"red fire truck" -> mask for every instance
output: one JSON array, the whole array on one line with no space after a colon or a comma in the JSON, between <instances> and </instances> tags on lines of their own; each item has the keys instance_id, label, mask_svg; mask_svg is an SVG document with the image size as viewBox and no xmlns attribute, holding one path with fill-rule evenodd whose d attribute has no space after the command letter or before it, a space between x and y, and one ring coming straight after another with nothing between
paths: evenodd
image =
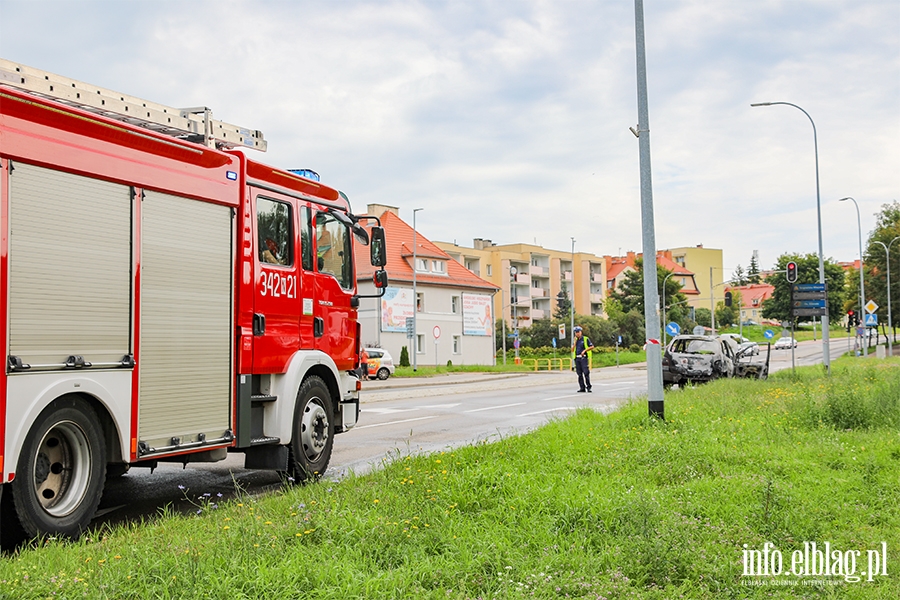
<instances>
[{"instance_id":1,"label":"red fire truck","mask_svg":"<svg viewBox=\"0 0 900 600\"><path fill-rule=\"evenodd\" d=\"M330 460L334 435L351 429L358 419L360 382L357 373L360 349L353 237L369 246L372 265L385 266L383 229L371 227L371 242L343 193L320 183L313 171L290 172L249 159L239 148L266 149L262 133L213 120L208 109L173 109L0 59L0 339L8 362L0 380L0 490L5 528L20 526L19 534L77 537L95 515L106 477L120 475L132 467L154 467L160 462L213 462L239 451L247 468L275 469L300 482L323 474ZM386 286L384 270L377 270L376 286Z\"/></svg>"}]
</instances>

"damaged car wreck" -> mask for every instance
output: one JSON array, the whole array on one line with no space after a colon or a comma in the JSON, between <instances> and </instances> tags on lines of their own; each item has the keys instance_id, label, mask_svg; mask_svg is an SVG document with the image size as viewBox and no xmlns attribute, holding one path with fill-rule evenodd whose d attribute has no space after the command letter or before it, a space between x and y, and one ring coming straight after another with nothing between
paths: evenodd
<instances>
[{"instance_id":1,"label":"damaged car wreck","mask_svg":"<svg viewBox=\"0 0 900 600\"><path fill-rule=\"evenodd\" d=\"M749 348L741 350L732 338L705 336L681 335L675 337L665 350L663 358L663 382L665 387L676 385L682 386L687 383L701 383L724 377L743 377L764 379L768 376L769 352L767 352L765 361L754 361Z\"/></svg>"}]
</instances>

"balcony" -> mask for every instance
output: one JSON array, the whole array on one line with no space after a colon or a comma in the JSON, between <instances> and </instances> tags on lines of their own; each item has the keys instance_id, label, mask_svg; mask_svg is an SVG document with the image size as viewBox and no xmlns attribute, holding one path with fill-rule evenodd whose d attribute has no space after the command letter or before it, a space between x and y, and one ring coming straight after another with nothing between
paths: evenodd
<instances>
[{"instance_id":1,"label":"balcony","mask_svg":"<svg viewBox=\"0 0 900 600\"><path fill-rule=\"evenodd\" d=\"M532 319L542 319L549 318L549 311L538 309L531 309L531 315Z\"/></svg>"},{"instance_id":2,"label":"balcony","mask_svg":"<svg viewBox=\"0 0 900 600\"><path fill-rule=\"evenodd\" d=\"M515 276L515 283L518 285L524 285L531 286L531 275L527 273L520 272Z\"/></svg>"},{"instance_id":3,"label":"balcony","mask_svg":"<svg viewBox=\"0 0 900 600\"><path fill-rule=\"evenodd\" d=\"M597 303L602 303L603 301L603 295L598 293L591 293L590 296L590 301L592 304Z\"/></svg>"},{"instance_id":4,"label":"balcony","mask_svg":"<svg viewBox=\"0 0 900 600\"><path fill-rule=\"evenodd\" d=\"M549 267L530 265L529 274L535 276L542 276L546 277L549 276Z\"/></svg>"},{"instance_id":5,"label":"balcony","mask_svg":"<svg viewBox=\"0 0 900 600\"><path fill-rule=\"evenodd\" d=\"M564 271L563 276L563 280L569 282L573 281L572 280L572 272L573 271L569 270L568 271Z\"/></svg>"},{"instance_id":6,"label":"balcony","mask_svg":"<svg viewBox=\"0 0 900 600\"><path fill-rule=\"evenodd\" d=\"M549 290L542 288L531 287L531 298L544 298L549 297Z\"/></svg>"},{"instance_id":7,"label":"balcony","mask_svg":"<svg viewBox=\"0 0 900 600\"><path fill-rule=\"evenodd\" d=\"M591 273L591 282L598 283L604 283L604 281L602 273Z\"/></svg>"}]
</instances>

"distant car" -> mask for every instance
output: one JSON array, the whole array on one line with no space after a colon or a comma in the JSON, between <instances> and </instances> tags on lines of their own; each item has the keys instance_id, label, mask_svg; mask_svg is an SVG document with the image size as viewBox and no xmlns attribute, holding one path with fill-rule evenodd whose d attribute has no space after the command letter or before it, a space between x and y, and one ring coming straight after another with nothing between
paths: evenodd
<instances>
[{"instance_id":1,"label":"distant car","mask_svg":"<svg viewBox=\"0 0 900 600\"><path fill-rule=\"evenodd\" d=\"M789 337L783 337L777 340L773 346L773 349L779 350L780 349L787 349L794 348L798 345L796 339Z\"/></svg>"},{"instance_id":2,"label":"distant car","mask_svg":"<svg viewBox=\"0 0 900 600\"><path fill-rule=\"evenodd\" d=\"M734 361L736 342L730 338L703 336L681 335L675 337L666 349L663 358L663 379L664 385L682 384L688 381L698 383L725 377L732 377L734 372Z\"/></svg>"},{"instance_id":3,"label":"distant car","mask_svg":"<svg viewBox=\"0 0 900 600\"><path fill-rule=\"evenodd\" d=\"M721 335L721 337L727 337L732 339L739 344L742 344L750 341L749 339L738 334L734 333L726 333Z\"/></svg>"},{"instance_id":4,"label":"distant car","mask_svg":"<svg viewBox=\"0 0 900 600\"><path fill-rule=\"evenodd\" d=\"M743 326L755 326L760 324L752 320L747 320L742 323Z\"/></svg>"},{"instance_id":5,"label":"distant car","mask_svg":"<svg viewBox=\"0 0 900 600\"><path fill-rule=\"evenodd\" d=\"M743 356L754 356L759 355L759 346L757 342L747 341L740 344L738 350L739 354Z\"/></svg>"},{"instance_id":6,"label":"distant car","mask_svg":"<svg viewBox=\"0 0 900 600\"><path fill-rule=\"evenodd\" d=\"M395 373L395 368L392 357L387 351L381 348L366 348L365 350L368 355L368 361L367 365L369 378L376 378L380 380L386 380Z\"/></svg>"}]
</instances>

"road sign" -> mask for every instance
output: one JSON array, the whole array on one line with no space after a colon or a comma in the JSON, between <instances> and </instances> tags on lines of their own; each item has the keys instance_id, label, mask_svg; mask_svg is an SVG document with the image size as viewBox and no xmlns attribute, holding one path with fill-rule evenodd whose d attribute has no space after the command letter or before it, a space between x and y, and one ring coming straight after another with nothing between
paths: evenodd
<instances>
[{"instance_id":1,"label":"road sign","mask_svg":"<svg viewBox=\"0 0 900 600\"><path fill-rule=\"evenodd\" d=\"M415 321L414 317L406 317L406 337L412 340L415 336Z\"/></svg>"},{"instance_id":2,"label":"road sign","mask_svg":"<svg viewBox=\"0 0 900 600\"><path fill-rule=\"evenodd\" d=\"M823 308L793 308L792 311L793 316L797 317L812 316L823 316L827 315L827 309Z\"/></svg>"},{"instance_id":3,"label":"road sign","mask_svg":"<svg viewBox=\"0 0 900 600\"><path fill-rule=\"evenodd\" d=\"M877 308L878 310L878 305L872 300L870 300L865 304L865 308L867 312L871 314L876 312Z\"/></svg>"},{"instance_id":4,"label":"road sign","mask_svg":"<svg viewBox=\"0 0 900 600\"><path fill-rule=\"evenodd\" d=\"M704 335L705 333L705 327L700 325L698 325L693 328L692 333L695 335Z\"/></svg>"},{"instance_id":5,"label":"road sign","mask_svg":"<svg viewBox=\"0 0 900 600\"><path fill-rule=\"evenodd\" d=\"M561 340L565 338L566 336L566 328L565 324L559 324L559 339Z\"/></svg>"},{"instance_id":6,"label":"road sign","mask_svg":"<svg viewBox=\"0 0 900 600\"><path fill-rule=\"evenodd\" d=\"M680 327L676 322L671 322L666 325L666 333L671 336L676 336L680 334Z\"/></svg>"},{"instance_id":7,"label":"road sign","mask_svg":"<svg viewBox=\"0 0 900 600\"><path fill-rule=\"evenodd\" d=\"M617 345L621 345L622 343L622 337L620 334L617 338Z\"/></svg>"},{"instance_id":8,"label":"road sign","mask_svg":"<svg viewBox=\"0 0 900 600\"><path fill-rule=\"evenodd\" d=\"M514 341L514 347L515 349L519 349L520 347L520 341L517 337Z\"/></svg>"},{"instance_id":9,"label":"road sign","mask_svg":"<svg viewBox=\"0 0 900 600\"><path fill-rule=\"evenodd\" d=\"M864 318L864 325L867 327L875 327L878 325L877 314L867 314Z\"/></svg>"},{"instance_id":10,"label":"road sign","mask_svg":"<svg viewBox=\"0 0 900 600\"><path fill-rule=\"evenodd\" d=\"M825 293L821 292L794 292L792 296L794 300L813 300L820 299L824 300L826 297Z\"/></svg>"},{"instance_id":11,"label":"road sign","mask_svg":"<svg viewBox=\"0 0 900 600\"><path fill-rule=\"evenodd\" d=\"M826 284L820 283L809 283L805 284L792 284L792 291L797 292L818 292L822 293L826 292Z\"/></svg>"},{"instance_id":12,"label":"road sign","mask_svg":"<svg viewBox=\"0 0 900 600\"><path fill-rule=\"evenodd\" d=\"M766 329L763 334L766 339L773 339L774 337L774 333L771 329Z\"/></svg>"},{"instance_id":13,"label":"road sign","mask_svg":"<svg viewBox=\"0 0 900 600\"><path fill-rule=\"evenodd\" d=\"M824 299L808 299L804 300L794 300L793 305L794 308L819 308L824 309L826 306Z\"/></svg>"},{"instance_id":14,"label":"road sign","mask_svg":"<svg viewBox=\"0 0 900 600\"><path fill-rule=\"evenodd\" d=\"M433 329L433 336L436 340L440 337L441 333L441 330L439 326L435 325Z\"/></svg>"},{"instance_id":15,"label":"road sign","mask_svg":"<svg viewBox=\"0 0 900 600\"><path fill-rule=\"evenodd\" d=\"M551 340L553 348L556 348L557 346L557 340L555 337Z\"/></svg>"}]
</instances>

